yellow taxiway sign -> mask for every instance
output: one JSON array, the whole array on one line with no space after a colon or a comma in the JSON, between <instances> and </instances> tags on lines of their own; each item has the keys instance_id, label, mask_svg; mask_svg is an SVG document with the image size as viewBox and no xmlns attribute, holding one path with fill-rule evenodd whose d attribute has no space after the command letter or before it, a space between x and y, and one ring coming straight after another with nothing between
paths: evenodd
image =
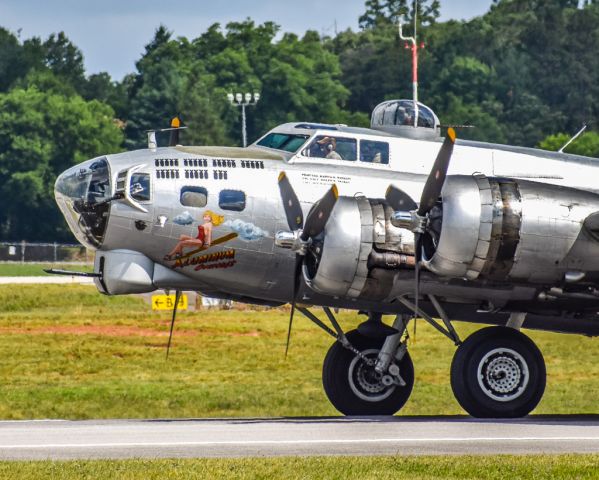
<instances>
[{"instance_id":1,"label":"yellow taxiway sign","mask_svg":"<svg viewBox=\"0 0 599 480\"><path fill-rule=\"evenodd\" d=\"M152 310L172 310L174 306L176 297L173 293L172 295L152 295ZM178 310L186 310L188 307L188 298L186 294L181 294L179 301Z\"/></svg>"}]
</instances>

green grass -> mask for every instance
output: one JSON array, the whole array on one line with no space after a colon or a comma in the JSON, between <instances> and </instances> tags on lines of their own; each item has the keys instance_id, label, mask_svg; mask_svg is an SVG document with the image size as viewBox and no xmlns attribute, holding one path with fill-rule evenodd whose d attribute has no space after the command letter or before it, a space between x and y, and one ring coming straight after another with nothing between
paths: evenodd
<instances>
[{"instance_id":1,"label":"green grass","mask_svg":"<svg viewBox=\"0 0 599 480\"><path fill-rule=\"evenodd\" d=\"M45 285L41 286L0 286L0 419L54 418L127 418L338 415L326 398L321 385L322 360L331 342L328 336L301 316L295 322L289 359L283 359L288 315L286 310L250 310L181 312L177 322L170 359L166 362L165 354L170 316L169 312L156 313L139 297L108 297L98 294L93 286ZM543 414L599 413L599 405L596 400L599 389L599 339L546 333L530 332L547 359L548 383L545 397L535 412ZM416 383L412 397L401 412L407 415L447 415L464 413L454 399L449 384L449 367L455 346L419 321L417 337L410 347L416 370ZM353 313L343 312L340 316L343 327L350 328L361 319ZM474 330L473 326L457 324L462 336Z\"/></svg>"},{"instance_id":2,"label":"green grass","mask_svg":"<svg viewBox=\"0 0 599 480\"><path fill-rule=\"evenodd\" d=\"M494 479L498 480L527 478L556 480L567 479L599 479L599 455L540 455L536 456L458 456L430 457L347 457L275 458L163 460L37 462L0 462L0 478L31 480L49 477L54 480L69 479L101 479L116 478L124 480L133 479L284 479L339 479L380 480L421 479L431 480L439 478L462 480Z\"/></svg>"},{"instance_id":3,"label":"green grass","mask_svg":"<svg viewBox=\"0 0 599 480\"><path fill-rule=\"evenodd\" d=\"M5 276L43 276L50 275L43 271L50 268L70 270L89 272L93 272L93 266L86 264L71 264L37 263L0 263L0 277Z\"/></svg>"}]
</instances>

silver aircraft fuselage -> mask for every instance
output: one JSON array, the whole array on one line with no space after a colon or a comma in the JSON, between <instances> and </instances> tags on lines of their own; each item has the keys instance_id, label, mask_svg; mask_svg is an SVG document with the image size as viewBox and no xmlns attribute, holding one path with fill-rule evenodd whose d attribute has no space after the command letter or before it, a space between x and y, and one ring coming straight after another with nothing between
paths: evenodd
<instances>
[{"instance_id":1,"label":"silver aircraft fuselage","mask_svg":"<svg viewBox=\"0 0 599 480\"><path fill-rule=\"evenodd\" d=\"M219 297L275 305L291 301L295 253L275 246L274 233L289 229L276 182L283 171L299 196L304 213L335 183L341 197L383 199L388 186L392 183L414 198L420 198L423 186L439 149L440 142L402 138L373 130L336 126L332 127L296 123L279 126L270 132L305 136L305 142L292 152L258 146L259 141L246 148L206 147L172 147L141 150L101 157L69 169L57 179L56 199L76 237L83 243L98 249L95 269L104 276L96 281L99 289L106 294L145 292L160 288L192 290ZM458 140L448 176L503 178L548 186L547 194L534 208L546 211L530 211L524 215L547 216L549 225L557 225L556 230L530 234L539 235L539 255L548 250L563 225L573 225L580 231L583 217L599 209L598 161L591 158ZM423 275L422 290L442 297L455 319L494 322L490 314L518 310L563 317L563 310L573 310L571 299L549 304L541 303L538 296L558 284L541 280L529 283L524 278L501 282L448 279L430 274ZM302 284L301 302L391 313L404 308L393 299L413 291L413 275L409 269L381 270L377 281L384 287L352 297L322 294ZM358 150L362 141L389 143L388 164L361 161L359 149L354 161L310 156L306 148L315 138L330 135L356 140ZM183 236L198 238L208 210L211 215L211 245L184 248L182 255L168 255ZM413 233L407 230L399 233L400 251L413 254ZM550 192L583 192L570 204ZM342 224L343 236L355 235L355 224ZM599 297L595 305L586 298L583 311L599 310ZM548 323L540 328L568 330L560 323ZM558 274L585 270L568 264ZM571 211L584 208L584 213L568 219ZM495 312L480 307L484 304L497 307ZM523 255L515 249L516 264ZM136 188L147 190L141 195L134 194ZM184 200L185 193L195 200Z\"/></svg>"}]
</instances>

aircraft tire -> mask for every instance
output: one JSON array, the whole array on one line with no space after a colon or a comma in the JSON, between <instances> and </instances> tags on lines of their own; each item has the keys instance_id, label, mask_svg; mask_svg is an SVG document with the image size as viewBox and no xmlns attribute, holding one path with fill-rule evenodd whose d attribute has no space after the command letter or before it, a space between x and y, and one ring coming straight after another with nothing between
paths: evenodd
<instances>
[{"instance_id":1,"label":"aircraft tire","mask_svg":"<svg viewBox=\"0 0 599 480\"><path fill-rule=\"evenodd\" d=\"M516 418L526 416L537 406L543 395L546 383L546 372L544 359L536 344L528 337L515 329L504 327L487 327L476 332L466 339L458 348L454 356L451 367L451 384L455 397L459 403L471 416L481 418Z\"/></svg>"},{"instance_id":2,"label":"aircraft tire","mask_svg":"<svg viewBox=\"0 0 599 480\"><path fill-rule=\"evenodd\" d=\"M339 342L335 342L330 348L325 358L323 366L323 384L326 395L336 409L345 415L359 415L363 416L380 415L393 415L402 408L410 396L414 382L414 370L412 361L407 351L398 365L400 374L406 386L395 385L385 386L380 375L362 359L356 354L342 346ZM369 359L376 360L378 353L385 339L362 336L356 329L347 333L346 336L353 346Z\"/></svg>"}]
</instances>

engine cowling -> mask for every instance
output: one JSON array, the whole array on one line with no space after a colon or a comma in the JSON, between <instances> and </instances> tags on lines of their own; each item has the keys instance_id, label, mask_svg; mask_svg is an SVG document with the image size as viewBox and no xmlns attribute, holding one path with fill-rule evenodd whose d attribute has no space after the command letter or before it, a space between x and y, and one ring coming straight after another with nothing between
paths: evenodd
<instances>
[{"instance_id":1,"label":"engine cowling","mask_svg":"<svg viewBox=\"0 0 599 480\"><path fill-rule=\"evenodd\" d=\"M425 243L422 262L426 268L440 276L463 278L471 280L479 279L523 281L535 283L553 282L561 279L566 271L582 268L586 271L596 269L597 260L574 258L570 254L574 245L581 242L587 245L586 251L595 251L599 256L599 246L595 240L585 237L582 231L583 222L589 215L599 210L599 195L569 188L526 181L486 177L482 175L448 177L442 193L441 224L440 231L426 234L439 237Z\"/></svg>"},{"instance_id":2,"label":"engine cowling","mask_svg":"<svg viewBox=\"0 0 599 480\"><path fill-rule=\"evenodd\" d=\"M306 255L303 269L304 277L309 286L318 292L340 297L357 298L362 293L374 262L384 262L387 268L396 268L408 264L413 256L413 234L408 230L396 227L390 222L394 211L381 200L371 199L364 197L339 197L324 230L324 234L314 240L310 248L311 252Z\"/></svg>"},{"instance_id":3,"label":"engine cowling","mask_svg":"<svg viewBox=\"0 0 599 480\"><path fill-rule=\"evenodd\" d=\"M427 229L423 239L423 266L440 277L479 281L554 284L564 279L571 272L599 272L599 235L584 230L583 222L592 214L599 211L599 195L565 187L543 184L530 181L476 176L449 176L443 188L441 199L429 214ZM315 291L337 297L358 298L368 290L367 284L374 268L392 270L414 267L414 232L396 225L394 210L383 200L360 197L339 197L322 235L314 239L304 262L303 271L305 280Z\"/></svg>"}]
</instances>

